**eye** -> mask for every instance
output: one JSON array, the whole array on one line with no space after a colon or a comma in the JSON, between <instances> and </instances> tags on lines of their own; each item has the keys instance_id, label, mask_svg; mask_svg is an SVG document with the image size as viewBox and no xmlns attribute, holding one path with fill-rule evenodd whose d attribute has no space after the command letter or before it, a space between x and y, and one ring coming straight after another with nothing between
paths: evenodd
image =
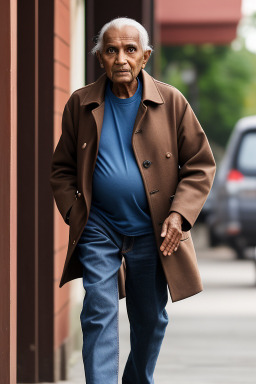
<instances>
[{"instance_id":1,"label":"eye","mask_svg":"<svg viewBox=\"0 0 256 384\"><path fill-rule=\"evenodd\" d=\"M111 54L114 53L115 53L115 48L113 47L109 47L106 52Z\"/></svg>"},{"instance_id":2,"label":"eye","mask_svg":"<svg viewBox=\"0 0 256 384\"><path fill-rule=\"evenodd\" d=\"M129 48L127 49L129 53L134 53L136 50L136 48L132 46L131 47L127 47Z\"/></svg>"}]
</instances>

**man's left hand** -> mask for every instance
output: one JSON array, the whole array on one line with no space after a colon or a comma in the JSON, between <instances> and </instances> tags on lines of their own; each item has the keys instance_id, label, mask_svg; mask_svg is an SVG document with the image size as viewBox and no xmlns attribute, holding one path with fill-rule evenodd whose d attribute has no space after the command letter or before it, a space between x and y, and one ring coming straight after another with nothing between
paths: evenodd
<instances>
[{"instance_id":1,"label":"man's left hand","mask_svg":"<svg viewBox=\"0 0 256 384\"><path fill-rule=\"evenodd\" d=\"M181 227L182 223L182 217L179 213L175 212L172 212L165 220L162 227L161 237L165 237L164 241L163 242L160 247L160 250L163 251L163 255L165 256L169 255L169 256L175 251L177 251L182 235L182 231Z\"/></svg>"}]
</instances>

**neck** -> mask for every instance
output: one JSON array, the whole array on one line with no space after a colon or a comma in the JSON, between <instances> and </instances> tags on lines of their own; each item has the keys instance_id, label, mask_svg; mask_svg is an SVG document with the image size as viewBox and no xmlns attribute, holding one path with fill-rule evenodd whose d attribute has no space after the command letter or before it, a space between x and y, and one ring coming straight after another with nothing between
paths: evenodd
<instances>
[{"instance_id":1,"label":"neck","mask_svg":"<svg viewBox=\"0 0 256 384\"><path fill-rule=\"evenodd\" d=\"M114 94L116 96L122 99L128 98L132 97L135 93L138 87L138 83L137 79L135 79L130 83L121 83L123 84L116 83L112 83L112 91Z\"/></svg>"}]
</instances>

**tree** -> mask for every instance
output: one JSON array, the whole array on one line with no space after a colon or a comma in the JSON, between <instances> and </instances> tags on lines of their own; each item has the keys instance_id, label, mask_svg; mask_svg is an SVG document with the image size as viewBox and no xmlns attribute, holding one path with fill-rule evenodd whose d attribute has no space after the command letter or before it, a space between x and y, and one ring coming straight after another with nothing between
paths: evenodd
<instances>
[{"instance_id":1,"label":"tree","mask_svg":"<svg viewBox=\"0 0 256 384\"><path fill-rule=\"evenodd\" d=\"M256 59L254 54L249 52L241 44L238 50L230 46L217 46L206 44L200 46L190 45L175 47L162 47L161 56L162 69L161 67L162 80L175 86L186 96L193 108L208 137L220 145L225 146L236 121L243 116L256 112L256 86L255 82L256 74ZM253 99L253 104L248 98L249 93Z\"/></svg>"}]
</instances>

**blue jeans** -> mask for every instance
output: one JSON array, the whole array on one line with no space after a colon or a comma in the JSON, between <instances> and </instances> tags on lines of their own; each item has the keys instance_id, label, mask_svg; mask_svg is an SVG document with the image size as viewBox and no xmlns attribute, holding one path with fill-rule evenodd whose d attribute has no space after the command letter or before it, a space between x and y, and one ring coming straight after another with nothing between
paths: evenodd
<instances>
[{"instance_id":1,"label":"blue jeans","mask_svg":"<svg viewBox=\"0 0 256 384\"><path fill-rule=\"evenodd\" d=\"M127 360L122 379L123 384L154 384L153 374L168 321L168 316L165 308L168 298L166 281L158 254L154 233L138 236L127 236L119 233L109 226L103 218L91 210L90 215L77 247L78 256L83 266L83 284L85 291L83 306L80 317L83 336L83 347L82 351L85 374L87 384L118 384L119 352L119 340L118 317L119 304L118 289L118 273L123 257L125 257L126 265L126 304L130 327L130 341L131 349Z\"/></svg>"}]
</instances>

